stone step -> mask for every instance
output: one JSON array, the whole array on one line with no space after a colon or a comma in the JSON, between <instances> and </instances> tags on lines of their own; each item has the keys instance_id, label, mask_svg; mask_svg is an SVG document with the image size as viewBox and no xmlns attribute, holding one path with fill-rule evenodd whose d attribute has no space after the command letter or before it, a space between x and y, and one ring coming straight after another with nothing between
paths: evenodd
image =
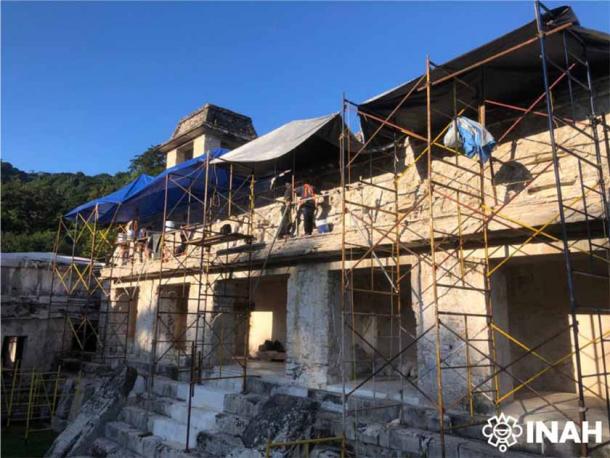
<instances>
[{"instance_id":1,"label":"stone step","mask_svg":"<svg viewBox=\"0 0 610 458\"><path fill-rule=\"evenodd\" d=\"M134 406L126 406L121 412L119 418L124 422L133 428L139 431L148 431L163 440L174 442L180 444L184 447L186 443L186 434L187 428L186 423L181 423L172 418L153 412L148 412L142 408ZM195 447L196 443L196 437L199 429L192 425L190 429L189 442L189 447Z\"/></svg>"},{"instance_id":2,"label":"stone step","mask_svg":"<svg viewBox=\"0 0 610 458\"><path fill-rule=\"evenodd\" d=\"M121 457L126 458L139 458L142 456L127 449L122 447L116 442L104 437L100 437L95 440L90 451L92 457L97 458L117 458Z\"/></svg>"},{"instance_id":3,"label":"stone step","mask_svg":"<svg viewBox=\"0 0 610 458\"><path fill-rule=\"evenodd\" d=\"M360 423L356 426L352 423L347 423L346 440L356 448L359 456L388 456L397 453L401 456L441 456L441 442L439 433L395 424L393 425L374 423ZM445 434L445 455L456 458L487 457L499 458L503 457L518 458L528 458L541 457L537 454L521 451L511 448L508 453L504 453L482 441L474 439ZM343 428L338 418L332 426L331 435L340 435Z\"/></svg>"},{"instance_id":4,"label":"stone step","mask_svg":"<svg viewBox=\"0 0 610 458\"><path fill-rule=\"evenodd\" d=\"M225 395L237 392L232 388L224 388L212 385L194 385L194 394L191 401L193 406L203 408L207 408L214 411L219 412L223 410ZM190 391L189 384L165 378L157 377L154 382L153 393L159 396L178 399L184 401L188 399Z\"/></svg>"},{"instance_id":5,"label":"stone step","mask_svg":"<svg viewBox=\"0 0 610 458\"><path fill-rule=\"evenodd\" d=\"M195 455L184 452L184 445L181 445L177 442L165 440L161 437L149 433L145 433L131 425L121 421L114 421L106 424L105 431L106 438L118 444L129 451L148 458L191 458ZM202 456L198 454L194 456Z\"/></svg>"},{"instance_id":6,"label":"stone step","mask_svg":"<svg viewBox=\"0 0 610 458\"><path fill-rule=\"evenodd\" d=\"M480 416L476 417L471 417L466 414L448 412L445 424L446 431L452 431L451 435L467 438L486 444L487 440L481 432L489 417ZM522 452L541 455L545 454L560 457L570 457L579 455L579 445L571 441L564 443L551 444L546 440L544 444L528 443L525 431L517 439L517 443L511 447L512 451L518 450ZM421 409L404 409L401 419L403 425L425 430L438 432L439 424L437 409ZM610 445L599 447L597 451L602 456L610 456Z\"/></svg>"},{"instance_id":7,"label":"stone step","mask_svg":"<svg viewBox=\"0 0 610 458\"><path fill-rule=\"evenodd\" d=\"M188 421L188 402L165 397L156 396L150 401L150 407L152 411L159 414L173 419L182 424L186 425ZM214 430L216 426L216 416L219 412L210 409L206 407L201 407L191 406L191 415L190 422L193 427L199 430Z\"/></svg>"},{"instance_id":8,"label":"stone step","mask_svg":"<svg viewBox=\"0 0 610 458\"><path fill-rule=\"evenodd\" d=\"M105 427L105 437L117 443L122 447L126 448L131 451L147 457L154 457L155 455L157 446L163 442L161 438L150 434L146 434L133 426L122 421L116 421L112 422L108 422Z\"/></svg>"},{"instance_id":9,"label":"stone step","mask_svg":"<svg viewBox=\"0 0 610 458\"><path fill-rule=\"evenodd\" d=\"M181 448L185 448L186 442L186 434L187 428L186 424L182 424L170 418L162 416L157 416L151 418L152 424L149 420L150 431L155 435L161 437L164 441L168 441L181 444ZM189 448L193 448L196 447L199 430L191 426L189 437Z\"/></svg>"},{"instance_id":10,"label":"stone step","mask_svg":"<svg viewBox=\"0 0 610 458\"><path fill-rule=\"evenodd\" d=\"M227 394L224 399L224 403L223 412L236 415L247 418L253 418L259 411L259 407L270 397L254 393L242 394L234 393L232 394Z\"/></svg>"},{"instance_id":11,"label":"stone step","mask_svg":"<svg viewBox=\"0 0 610 458\"><path fill-rule=\"evenodd\" d=\"M243 377L235 377L233 378L217 378L213 380L202 380L201 385L216 389L224 390L237 393L242 391Z\"/></svg>"},{"instance_id":12,"label":"stone step","mask_svg":"<svg viewBox=\"0 0 610 458\"><path fill-rule=\"evenodd\" d=\"M160 416L154 412L147 414L146 410L142 408L135 406L125 406L121 411L117 419L124 422L128 424L134 428L140 431L148 431L149 417L154 416Z\"/></svg>"}]
</instances>

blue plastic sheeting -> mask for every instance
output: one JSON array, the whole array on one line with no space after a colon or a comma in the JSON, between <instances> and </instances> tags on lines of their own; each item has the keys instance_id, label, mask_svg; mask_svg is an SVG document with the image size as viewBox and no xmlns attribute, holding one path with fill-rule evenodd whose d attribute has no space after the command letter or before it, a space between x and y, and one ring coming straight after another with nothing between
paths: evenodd
<instances>
[{"instance_id":1,"label":"blue plastic sheeting","mask_svg":"<svg viewBox=\"0 0 610 458\"><path fill-rule=\"evenodd\" d=\"M453 121L444 138L443 143L449 147L461 150L468 158L479 157L483 164L489 159L496 144L494 137L480 124L466 117L459 116Z\"/></svg>"},{"instance_id":2,"label":"blue plastic sheeting","mask_svg":"<svg viewBox=\"0 0 610 458\"><path fill-rule=\"evenodd\" d=\"M207 158L207 153L174 166L154 177L148 177L146 184L118 201L112 212L106 217L98 219L98 224L123 223L133 220L147 222L163 214L166 210L168 219L173 212L191 205L200 205L197 199L203 200L205 188L205 165ZM229 187L229 171L224 167L210 166L208 177L209 186L214 188L219 192L227 192ZM122 190L121 190L78 207L67 214L66 217L72 219L82 212L81 208L89 205L93 207ZM211 160L223 155L229 150L220 148L208 153ZM233 177L233 187L239 186L241 180Z\"/></svg>"},{"instance_id":3,"label":"blue plastic sheeting","mask_svg":"<svg viewBox=\"0 0 610 458\"><path fill-rule=\"evenodd\" d=\"M489 158L496 144L496 142L492 135L480 124L474 121L464 117L458 117L457 124L460 135L463 140L462 148L465 155L471 159L477 155L478 155L482 163L485 163Z\"/></svg>"},{"instance_id":4,"label":"blue plastic sheeting","mask_svg":"<svg viewBox=\"0 0 610 458\"><path fill-rule=\"evenodd\" d=\"M90 201L75 208L66 214L65 217L70 220L75 220L79 214L87 221L97 206L98 210L97 218L94 216L98 223L104 224L112 222L116 209L130 197L138 193L155 179L151 176L143 174L139 176L131 182L110 194Z\"/></svg>"},{"instance_id":5,"label":"blue plastic sheeting","mask_svg":"<svg viewBox=\"0 0 610 458\"><path fill-rule=\"evenodd\" d=\"M197 207L201 205L197 200L203 201L205 189L204 190L207 154L195 158L181 163L157 175L150 184L123 203L117 213L117 222L126 222L132 220L143 222L149 221L163 214L166 209L167 218L171 220L171 215L181 209L191 205ZM228 191L229 183L229 173L226 168L211 166L209 170L208 179L209 186L215 188L218 192ZM215 149L210 154L210 161L225 154L229 150L223 149ZM167 188L167 207L165 203L166 186ZM234 177L234 185L238 184Z\"/></svg>"}]
</instances>

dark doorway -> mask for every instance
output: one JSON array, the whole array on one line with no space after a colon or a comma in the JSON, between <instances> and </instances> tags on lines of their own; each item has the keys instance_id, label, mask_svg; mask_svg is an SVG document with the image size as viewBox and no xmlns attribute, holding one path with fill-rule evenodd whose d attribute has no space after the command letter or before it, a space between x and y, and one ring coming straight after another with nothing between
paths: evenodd
<instances>
[{"instance_id":1,"label":"dark doorway","mask_svg":"<svg viewBox=\"0 0 610 458\"><path fill-rule=\"evenodd\" d=\"M5 336L3 340L2 349L2 367L9 370L14 368L22 361L25 344L27 337L25 336Z\"/></svg>"}]
</instances>

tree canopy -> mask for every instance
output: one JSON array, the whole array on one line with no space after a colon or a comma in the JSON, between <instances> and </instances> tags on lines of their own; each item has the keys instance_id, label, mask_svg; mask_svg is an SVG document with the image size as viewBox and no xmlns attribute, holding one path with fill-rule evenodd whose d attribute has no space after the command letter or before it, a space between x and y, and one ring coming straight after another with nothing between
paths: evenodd
<instances>
[{"instance_id":1,"label":"tree canopy","mask_svg":"<svg viewBox=\"0 0 610 458\"><path fill-rule=\"evenodd\" d=\"M153 145L144 152L136 156L131 160L128 171L114 174L101 174L90 176L80 173L53 173L37 172L29 173L18 169L8 162L1 161L1 176L2 180L1 197L1 252L52 251L55 235L57 230L59 217L71 209L85 202L112 192L141 174L157 175L165 168L165 156Z\"/></svg>"}]
</instances>

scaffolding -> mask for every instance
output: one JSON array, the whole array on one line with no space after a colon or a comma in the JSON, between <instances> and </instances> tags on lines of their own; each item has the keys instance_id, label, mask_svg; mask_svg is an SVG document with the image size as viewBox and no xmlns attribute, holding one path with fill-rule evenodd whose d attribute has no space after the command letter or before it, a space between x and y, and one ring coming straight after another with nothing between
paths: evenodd
<instances>
[{"instance_id":1,"label":"scaffolding","mask_svg":"<svg viewBox=\"0 0 610 458\"><path fill-rule=\"evenodd\" d=\"M61 393L66 379L66 374L62 374L61 365L54 371L24 370L19 367L19 360L11 370L3 369L0 375L2 396L1 413L3 423L7 428L13 423L24 423L24 439L28 439L32 433L51 430L52 418L56 411Z\"/></svg>"},{"instance_id":2,"label":"scaffolding","mask_svg":"<svg viewBox=\"0 0 610 458\"><path fill-rule=\"evenodd\" d=\"M608 211L604 174L609 159L608 126L596 110L594 89L585 42L571 30L572 23L554 26L552 11L535 1L537 35L461 70L450 70L426 60L425 72L385 117L365 110L344 98L343 115L348 126L351 112L378 125L360 150L353 151L344 143L341 156L343 200L342 246L343 380L344 431L358 431L358 419L386 409L395 418L406 406L403 399L392 403L385 396L366 402L357 399L358 389L388 383L383 370L389 368L405 394L405 388L417 394L424 406L436 408L442 452L445 456L445 435L482 423L483 415L506 406L517 392L527 392L565 419L583 423L593 404L603 403L610 421L607 372L608 304L588 304L583 289L597 287L576 278L608 285ZM525 254L535 241L564 257L571 322L554 335L541 341L535 335L526 341L515 335L493 309L492 286L495 274L519 254ZM551 160L534 164L527 177L512 182L512 191L501 202L498 197L499 167L511 166L493 153L489 161L469 159L441 142L456 117L463 115L476 119L491 132L500 144L520 139L523 122L544 121ZM485 72L485 65L527 47L540 50L543 92L527 106L517 106L513 100L493 100L485 96L484 86L475 87L463 78L470 72ZM516 202L551 173L557 208L544 223L531 225L515 215ZM403 168L381 171L392 178L363 179L354 169L365 160L374 168L375 156L388 163L370 144L382 130L394 133L393 164L399 163L397 149L406 137L411 154L406 156ZM549 399L534 383L549 371L575 385L578 402L577 415ZM403 329L405 298L401 298L401 282L415 270L429 283L417 286L419 319L416 336ZM364 323L362 309L373 295L387 298L385 307L365 314L399 324L389 326L392 345L383 344L382 335L372 339L356 322ZM415 95L426 99L426 133L417 132L395 120L396 112ZM566 333L572 337L572 351L554 360L544 356L545 346ZM358 345L377 357L366 376L358 379ZM423 187L409 197L404 194L405 178L419 169ZM406 373L403 358L416 344L418 348L418 376ZM559 63L544 50L550 36L562 42L562 59ZM488 110L505 111L506 121L491 125L485 121ZM514 365L532 362L533 371L525 379L514 373ZM359 285L357 269L370 269L368 286ZM450 412L468 412L469 421L448 421ZM375 196L376 205L355 200L356 189L360 195ZM433 97L445 97L449 112L433 105ZM571 140L576 135L589 141L589 150ZM502 345L514 348L509 358L498 354ZM513 234L510 240L495 236L500 232ZM581 456L588 456L587 444L582 444ZM585 370L582 359L594 359ZM575 371L566 370L565 363L572 362ZM575 181L567 176L576 169Z\"/></svg>"},{"instance_id":3,"label":"scaffolding","mask_svg":"<svg viewBox=\"0 0 610 458\"><path fill-rule=\"evenodd\" d=\"M343 432L359 434L358 423L373 413L389 420L406 414L411 394L418 397L421 406L436 410L443 456L446 434L457 434L469 426L481 424L483 414L502 409L519 392L527 392L566 419L584 422L591 402L604 402L610 420L606 359L608 340L607 305L583 303L583 281L608 283L609 225L604 169L610 167L609 126L597 110L586 46L568 23L556 27L547 17L553 13L542 4L535 2L537 35L457 72L426 60L424 73L386 116L373 113L344 98L342 105L344 125L340 140L341 238L341 333L339 341L343 395ZM253 260L258 191L254 173L229 163L211 164L209 156L186 174L171 171L164 175L162 214L158 214L155 246L149 254L149 233L141 240L125 222L101 225L99 209L73 220L61 219L54 252L70 251L70 263L53 262L54 284L68 299L50 298L49 317L63 317L61 348L57 360L124 361L137 345L147 345L150 350L141 362L148 375L148 411L152 411L152 396L157 373L190 382L185 443L188 451L192 397L197 384L212 380L239 379L244 390L248 374L250 316L258 281L254 281ZM564 258L571 323L544 341L516 336L494 309L494 281L505 267L537 243ZM487 162L469 159L441 141L458 115L476 119L491 132L501 146L525 137L521 130L525 123L543 123L551 160L534 162L526 175L509 183L511 190L501 199L502 169L512 162L494 153ZM495 101L486 95L484 85L474 86L463 78L468 72L482 71L495 60L526 48L540 51L543 91L523 107L510 98ZM535 384L548 372L573 383L577 390L578 416L553 402ZM517 215L520 202L542 181L557 207L543 214L544 222L532 224ZM394 119L397 112L415 97L425 97L426 132L419 132ZM360 148L353 151L349 130L352 115L379 125ZM139 343L134 328L138 304L147 304L153 316L151 340ZM569 333L574 348L554 360L544 356L544 346ZM559 63L545 52L548 37L561 37L564 52ZM537 369L525 378L516 374L514 368L531 360ZM280 227L268 229L273 239L258 275L263 275ZM391 132L394 140L383 148L372 143L381 132ZM592 151L574 143L566 130L589 141ZM467 422L447 421L452 412L466 412ZM433 105L433 97L446 97L448 110ZM419 310L416 328L409 325L415 304ZM227 173L228 187L215 180L217 173ZM364 388L372 388L373 399L359 396ZM505 121L488 123L489 112ZM412 192L406 184L419 179L420 183ZM510 356L498 354L501 346L510 348ZM139 288L145 280L151 284L150 292ZM584 315L590 323L586 333L582 329ZM594 370L582 361L595 358ZM293 157L292 190L296 184ZM419 370L412 367L415 352ZM413 286L413 277L425 282ZM576 169L576 180L567 175ZM591 452L583 445L582 456ZM391 395L377 395L386 389Z\"/></svg>"},{"instance_id":4,"label":"scaffolding","mask_svg":"<svg viewBox=\"0 0 610 458\"><path fill-rule=\"evenodd\" d=\"M186 448L188 452L190 436L191 401L196 384L214 380L240 379L244 390L247 374L249 323L252 306L252 280L251 269L255 181L253 175L239 175L232 166L210 164L210 154L200 166L187 176L174 177L170 174L166 175L164 208L162 222L171 221L179 207L169 208L167 199L168 185L172 182L182 189L183 194L179 201L187 198L186 218L179 231L168 231L165 223L160 237L161 255L159 265L152 347L148 383L148 395L151 400L155 376L159 371L159 366L170 360L177 371L178 378L189 380L190 394L187 409ZM229 173L228 187L219 187L213 177L222 169ZM192 189L198 181L203 184L203 195L196 195ZM243 280L243 289L233 288L231 282L239 278ZM164 276L171 270L178 271L182 277L176 284L176 276Z\"/></svg>"},{"instance_id":5,"label":"scaffolding","mask_svg":"<svg viewBox=\"0 0 610 458\"><path fill-rule=\"evenodd\" d=\"M85 361L106 363L113 359L124 360L128 345L128 322L134 311L129 308L131 301L122 299L124 306L112 307L111 283L101 278L100 273L103 266L108 266L112 269L116 261L116 246L125 247L128 230L127 225L115 223L116 210L110 223L102 224L100 206L96 205L94 209L87 215L78 214L72 219L60 217L53 250L54 254L50 267L52 274L46 335L61 334L54 356L54 365L58 365L67 360L78 363ZM62 326L52 326L52 321L58 318L62 319Z\"/></svg>"}]
</instances>

